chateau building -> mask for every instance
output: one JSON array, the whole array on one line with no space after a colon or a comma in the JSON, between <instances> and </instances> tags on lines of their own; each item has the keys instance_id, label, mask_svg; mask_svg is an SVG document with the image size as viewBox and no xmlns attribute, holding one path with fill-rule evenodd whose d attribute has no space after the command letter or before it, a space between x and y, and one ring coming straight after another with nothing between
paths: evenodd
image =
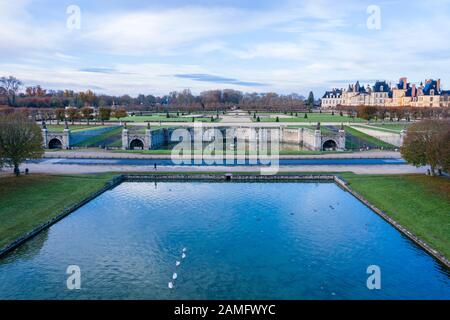
<instances>
[{"instance_id":1,"label":"chateau building","mask_svg":"<svg viewBox=\"0 0 450 320\"><path fill-rule=\"evenodd\" d=\"M364 87L358 81L353 85L349 85L348 89L334 89L325 93L321 100L321 107L325 109L332 109L338 106L358 106L362 105L367 106L404 107L450 107L450 91L445 91L441 89L441 83L440 79L437 80L429 79L417 86L408 82L406 77L402 77L396 85L392 86L385 81L377 81L373 87L368 85Z\"/></svg>"}]
</instances>

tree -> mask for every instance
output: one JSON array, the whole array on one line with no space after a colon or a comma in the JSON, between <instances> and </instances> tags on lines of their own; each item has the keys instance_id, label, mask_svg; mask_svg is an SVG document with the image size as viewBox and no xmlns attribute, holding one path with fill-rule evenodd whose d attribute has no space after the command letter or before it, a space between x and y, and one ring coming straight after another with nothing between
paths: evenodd
<instances>
[{"instance_id":1,"label":"tree","mask_svg":"<svg viewBox=\"0 0 450 320\"><path fill-rule=\"evenodd\" d=\"M22 82L14 77L10 76L8 77L1 77L0 80L0 91L3 91L6 95L8 99L8 104L9 106L13 106L15 102L15 98L19 90L22 85Z\"/></svg>"},{"instance_id":2,"label":"tree","mask_svg":"<svg viewBox=\"0 0 450 320\"><path fill-rule=\"evenodd\" d=\"M114 117L118 119L125 118L127 115L126 109L123 107L121 107L117 109L114 112Z\"/></svg>"},{"instance_id":3,"label":"tree","mask_svg":"<svg viewBox=\"0 0 450 320\"><path fill-rule=\"evenodd\" d=\"M81 92L79 93L79 97L83 105L86 106L92 105L95 103L96 97L94 93L90 90L85 91L87 92Z\"/></svg>"},{"instance_id":4,"label":"tree","mask_svg":"<svg viewBox=\"0 0 450 320\"><path fill-rule=\"evenodd\" d=\"M103 126L104 122L110 120L112 109L108 107L100 107L98 111L99 115L99 118L102 123Z\"/></svg>"},{"instance_id":5,"label":"tree","mask_svg":"<svg viewBox=\"0 0 450 320\"><path fill-rule=\"evenodd\" d=\"M17 176L20 174L19 165L27 159L37 159L42 157L44 153L43 146L43 139L41 129L34 121L30 120L21 113L15 112L0 118L0 157L5 165L14 167L14 172Z\"/></svg>"},{"instance_id":6,"label":"tree","mask_svg":"<svg viewBox=\"0 0 450 320\"><path fill-rule=\"evenodd\" d=\"M440 165L445 172L449 173L450 171L450 142L449 144L450 138L450 130L445 131L447 132L442 133L441 139L440 140L443 145L440 153Z\"/></svg>"},{"instance_id":7,"label":"tree","mask_svg":"<svg viewBox=\"0 0 450 320\"><path fill-rule=\"evenodd\" d=\"M307 103L308 109L312 109L314 106L314 95L312 91L310 91L307 101Z\"/></svg>"},{"instance_id":8,"label":"tree","mask_svg":"<svg viewBox=\"0 0 450 320\"><path fill-rule=\"evenodd\" d=\"M72 126L73 125L75 120L79 118L79 114L78 109L73 107L70 107L66 109L68 119L72 122Z\"/></svg>"},{"instance_id":9,"label":"tree","mask_svg":"<svg viewBox=\"0 0 450 320\"><path fill-rule=\"evenodd\" d=\"M450 121L446 120L426 120L412 124L409 128L403 142L401 149L402 156L407 162L419 167L419 166L430 165L430 170L432 175L436 175L436 169L442 169L448 172L450 165L450 149L448 141L450 141Z\"/></svg>"},{"instance_id":10,"label":"tree","mask_svg":"<svg viewBox=\"0 0 450 320\"><path fill-rule=\"evenodd\" d=\"M81 109L81 114L84 119L86 119L87 123L88 126L90 121L90 120L92 117L94 111L92 107L90 107L86 106Z\"/></svg>"},{"instance_id":11,"label":"tree","mask_svg":"<svg viewBox=\"0 0 450 320\"><path fill-rule=\"evenodd\" d=\"M59 121L64 121L65 119L65 110L62 108L58 108L56 109L55 110L55 115L57 122L58 125L59 123Z\"/></svg>"},{"instance_id":12,"label":"tree","mask_svg":"<svg viewBox=\"0 0 450 320\"><path fill-rule=\"evenodd\" d=\"M372 106L359 106L358 108L357 115L358 117L366 120L369 121L374 118L377 113L378 109L376 107Z\"/></svg>"}]
</instances>

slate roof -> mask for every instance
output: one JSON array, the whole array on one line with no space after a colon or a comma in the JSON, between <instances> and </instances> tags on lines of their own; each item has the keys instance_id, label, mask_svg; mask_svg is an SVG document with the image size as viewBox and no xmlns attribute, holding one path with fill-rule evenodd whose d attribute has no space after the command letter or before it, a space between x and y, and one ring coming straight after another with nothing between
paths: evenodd
<instances>
[{"instance_id":1,"label":"slate roof","mask_svg":"<svg viewBox=\"0 0 450 320\"><path fill-rule=\"evenodd\" d=\"M435 80L430 80L425 86L423 89L423 94L426 95L430 95L430 91L433 90L434 90L434 94L437 95L439 94L439 91L437 89L437 81Z\"/></svg>"},{"instance_id":2,"label":"slate roof","mask_svg":"<svg viewBox=\"0 0 450 320\"><path fill-rule=\"evenodd\" d=\"M389 92L392 90L386 81L377 81L374 86L373 89L374 92Z\"/></svg>"},{"instance_id":3,"label":"slate roof","mask_svg":"<svg viewBox=\"0 0 450 320\"><path fill-rule=\"evenodd\" d=\"M323 98L331 98L332 94L334 98L340 98L342 94L342 90L338 89L335 89L331 91L328 91L324 94Z\"/></svg>"}]
</instances>

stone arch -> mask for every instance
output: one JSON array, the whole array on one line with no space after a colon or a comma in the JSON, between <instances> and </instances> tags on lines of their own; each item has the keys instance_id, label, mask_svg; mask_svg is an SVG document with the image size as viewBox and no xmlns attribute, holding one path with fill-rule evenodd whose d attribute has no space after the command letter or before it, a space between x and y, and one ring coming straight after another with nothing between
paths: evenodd
<instances>
[{"instance_id":1,"label":"stone arch","mask_svg":"<svg viewBox=\"0 0 450 320\"><path fill-rule=\"evenodd\" d=\"M136 138L130 141L130 149L133 150L137 149L140 150L144 150L144 142L140 139Z\"/></svg>"},{"instance_id":2,"label":"stone arch","mask_svg":"<svg viewBox=\"0 0 450 320\"><path fill-rule=\"evenodd\" d=\"M325 151L332 151L337 150L338 146L337 142L335 140L331 139L327 139L323 144L322 149Z\"/></svg>"},{"instance_id":3,"label":"stone arch","mask_svg":"<svg viewBox=\"0 0 450 320\"><path fill-rule=\"evenodd\" d=\"M57 138L53 138L49 141L48 146L48 148L51 149L61 149L63 148L63 144L61 140Z\"/></svg>"}]
</instances>

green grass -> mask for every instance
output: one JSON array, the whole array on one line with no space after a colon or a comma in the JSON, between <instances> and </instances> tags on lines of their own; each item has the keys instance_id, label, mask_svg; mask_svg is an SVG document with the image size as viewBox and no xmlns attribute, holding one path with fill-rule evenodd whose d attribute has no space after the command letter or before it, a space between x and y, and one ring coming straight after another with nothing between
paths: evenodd
<instances>
[{"instance_id":1,"label":"green grass","mask_svg":"<svg viewBox=\"0 0 450 320\"><path fill-rule=\"evenodd\" d=\"M116 128L111 130L107 132L93 136L76 144L74 144L74 146L81 147L87 147L110 146L121 146L122 142L121 138L122 132L123 127L118 127Z\"/></svg>"},{"instance_id":2,"label":"green grass","mask_svg":"<svg viewBox=\"0 0 450 320\"><path fill-rule=\"evenodd\" d=\"M322 113L307 113L308 118L304 118L304 113L298 113L298 117L286 118L279 118L279 122L334 122L339 123L344 122L355 122L360 123L365 121L364 119L356 118L353 119L346 116L347 115L341 116L338 114L334 115ZM260 117L260 122L276 122L276 117L267 118L265 117ZM255 118L253 118L253 113L251 117L253 122L257 122ZM258 112L257 115L258 117Z\"/></svg>"},{"instance_id":3,"label":"green grass","mask_svg":"<svg viewBox=\"0 0 450 320\"><path fill-rule=\"evenodd\" d=\"M345 126L346 138L346 149L358 149L366 145L372 147L388 149L392 149L396 147L395 146L364 133L357 130L348 126Z\"/></svg>"},{"instance_id":4,"label":"green grass","mask_svg":"<svg viewBox=\"0 0 450 320\"><path fill-rule=\"evenodd\" d=\"M450 259L450 179L442 177L430 177L423 175L358 175L351 173L338 173L347 180L352 188L395 220L445 255ZM113 173L86 175L30 175L17 178L12 176L4 176L0 178L0 248L53 218L64 208L74 204L85 198L90 194L103 187L105 182L114 176ZM179 172L176 174L201 174L201 172L192 173L188 172ZM210 174L221 174L224 172L213 172ZM282 173L298 175L302 173ZM259 174L246 172L243 174Z\"/></svg>"},{"instance_id":5,"label":"green grass","mask_svg":"<svg viewBox=\"0 0 450 320\"><path fill-rule=\"evenodd\" d=\"M376 123L378 124L370 124L371 127L375 127L373 128L376 129L389 132L399 133L404 129L405 129L410 125L408 124L394 124L388 123L382 124Z\"/></svg>"},{"instance_id":6,"label":"green grass","mask_svg":"<svg viewBox=\"0 0 450 320\"><path fill-rule=\"evenodd\" d=\"M150 116L129 116L119 119L123 122L192 122L192 116L178 116L175 114L171 114L170 113L171 117L167 119L166 114L155 114ZM195 117L195 122L211 122L211 117ZM117 119L112 118L111 121L117 121ZM215 119L215 122L217 122L221 119Z\"/></svg>"},{"instance_id":7,"label":"green grass","mask_svg":"<svg viewBox=\"0 0 450 320\"><path fill-rule=\"evenodd\" d=\"M93 125L69 125L69 128L71 132L75 132L79 131L90 130L95 129L100 127L101 126ZM47 125L47 128L49 132L61 132L65 129L65 125Z\"/></svg>"},{"instance_id":8,"label":"green grass","mask_svg":"<svg viewBox=\"0 0 450 320\"><path fill-rule=\"evenodd\" d=\"M85 198L90 194L103 187L105 183L111 175L67 176L35 175L19 176L18 178L12 176L0 177L0 247L3 247L17 238L31 231L35 228L45 223L60 213L64 208L74 204Z\"/></svg>"},{"instance_id":9,"label":"green grass","mask_svg":"<svg viewBox=\"0 0 450 320\"><path fill-rule=\"evenodd\" d=\"M321 125L320 129L322 134L333 134L335 131L332 129L338 130L340 126L325 126ZM290 125L285 128L290 129L302 128L311 130L315 131L316 130L316 126L314 125Z\"/></svg>"},{"instance_id":10,"label":"green grass","mask_svg":"<svg viewBox=\"0 0 450 320\"><path fill-rule=\"evenodd\" d=\"M325 151L303 150L280 150L279 155L320 155L327 154L346 153L341 151ZM115 150L111 152L116 153L129 153L149 155L171 155L172 151L171 149L155 149L153 150ZM192 150L191 154L198 155L202 154L199 150ZM238 154L243 154L243 152L239 152ZM217 152L217 154L223 154L218 152ZM248 152L245 153L248 155Z\"/></svg>"},{"instance_id":11,"label":"green grass","mask_svg":"<svg viewBox=\"0 0 450 320\"><path fill-rule=\"evenodd\" d=\"M447 257L450 258L450 179L442 177L431 177L423 175L366 175L344 174L342 175L350 184L353 189L362 195L370 202L380 209L384 211L391 217L409 230L414 234L424 240Z\"/></svg>"}]
</instances>

